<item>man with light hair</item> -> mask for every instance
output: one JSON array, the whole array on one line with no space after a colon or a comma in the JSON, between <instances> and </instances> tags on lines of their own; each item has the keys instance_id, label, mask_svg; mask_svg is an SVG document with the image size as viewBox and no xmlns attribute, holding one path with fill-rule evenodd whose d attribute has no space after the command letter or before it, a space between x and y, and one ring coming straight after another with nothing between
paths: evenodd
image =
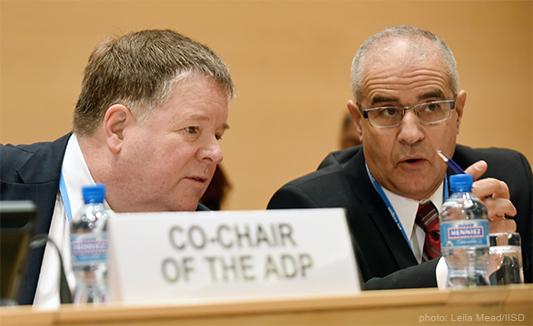
<instances>
[{"instance_id":1,"label":"man with light hair","mask_svg":"<svg viewBox=\"0 0 533 326\"><path fill-rule=\"evenodd\" d=\"M211 49L171 30L143 30L106 41L96 47L89 58L73 120L73 132L51 142L15 146L11 145L0 146L1 167L0 172L1 200L32 200L38 205L38 215L34 234L47 234L61 249L64 258L70 257L69 224L71 217L83 204L81 189L83 185L101 183L106 185L106 206L117 212L166 211L183 211L206 210L199 202L223 156L219 141L228 127L228 102L235 97L234 87L227 66ZM56 253L48 246L30 251L20 291L19 304L33 304L46 307L59 306L58 284L59 270ZM69 284L72 290L75 282L70 265L70 259L64 259Z\"/></svg>"}]
</instances>

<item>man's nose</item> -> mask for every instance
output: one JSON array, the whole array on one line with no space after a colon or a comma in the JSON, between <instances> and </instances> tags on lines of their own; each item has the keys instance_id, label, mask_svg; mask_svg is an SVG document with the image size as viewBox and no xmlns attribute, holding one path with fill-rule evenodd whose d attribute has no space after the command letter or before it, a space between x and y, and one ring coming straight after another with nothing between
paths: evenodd
<instances>
[{"instance_id":1,"label":"man's nose","mask_svg":"<svg viewBox=\"0 0 533 326\"><path fill-rule=\"evenodd\" d=\"M421 124L415 111L413 110L405 110L405 112L399 127L400 129L398 137L400 140L409 144L413 144L422 139L423 139L424 135Z\"/></svg>"},{"instance_id":2,"label":"man's nose","mask_svg":"<svg viewBox=\"0 0 533 326\"><path fill-rule=\"evenodd\" d=\"M223 158L223 153L219 143L215 136L213 138L209 140L201 150L201 159L203 160L207 160L211 161L216 164L218 164L222 162Z\"/></svg>"}]
</instances>

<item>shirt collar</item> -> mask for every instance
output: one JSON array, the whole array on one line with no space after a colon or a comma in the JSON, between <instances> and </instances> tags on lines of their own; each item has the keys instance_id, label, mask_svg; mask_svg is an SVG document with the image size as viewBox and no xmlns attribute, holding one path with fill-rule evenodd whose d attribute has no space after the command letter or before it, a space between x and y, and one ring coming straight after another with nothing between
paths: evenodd
<instances>
[{"instance_id":1,"label":"shirt collar","mask_svg":"<svg viewBox=\"0 0 533 326\"><path fill-rule=\"evenodd\" d=\"M84 158L75 134L73 134L69 139L66 149L62 165L62 172L66 186L71 209L73 214L79 210L84 203L82 192L82 186L91 184L95 184Z\"/></svg>"},{"instance_id":2,"label":"shirt collar","mask_svg":"<svg viewBox=\"0 0 533 326\"><path fill-rule=\"evenodd\" d=\"M383 190L389 200L397 215L408 238L411 239L413 230L415 230L414 226L415 220L416 215L420 201L404 197L394 193L390 191L383 187ZM433 203L438 211L442 205L443 201L443 196L444 182L442 182L439 187L429 198Z\"/></svg>"}]
</instances>

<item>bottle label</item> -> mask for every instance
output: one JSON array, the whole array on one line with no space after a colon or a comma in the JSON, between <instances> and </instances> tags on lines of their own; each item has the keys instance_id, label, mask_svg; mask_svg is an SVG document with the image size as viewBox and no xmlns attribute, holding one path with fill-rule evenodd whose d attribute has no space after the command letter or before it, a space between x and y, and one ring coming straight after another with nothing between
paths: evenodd
<instances>
[{"instance_id":1,"label":"bottle label","mask_svg":"<svg viewBox=\"0 0 533 326\"><path fill-rule=\"evenodd\" d=\"M440 229L441 243L442 247L449 247L478 246L480 247L489 246L489 224L488 220L484 219L482 220L462 220L443 222L440 223Z\"/></svg>"},{"instance_id":2,"label":"bottle label","mask_svg":"<svg viewBox=\"0 0 533 326\"><path fill-rule=\"evenodd\" d=\"M71 248L72 266L86 265L88 263L101 263L107 261L108 244L107 233L103 232L104 233L93 234L89 233L83 234L71 234Z\"/></svg>"}]
</instances>

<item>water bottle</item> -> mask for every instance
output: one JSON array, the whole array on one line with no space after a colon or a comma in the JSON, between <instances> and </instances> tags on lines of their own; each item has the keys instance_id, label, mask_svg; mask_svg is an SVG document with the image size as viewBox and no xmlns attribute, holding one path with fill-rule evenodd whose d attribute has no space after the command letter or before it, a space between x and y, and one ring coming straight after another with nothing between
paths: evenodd
<instances>
[{"instance_id":1,"label":"water bottle","mask_svg":"<svg viewBox=\"0 0 533 326\"><path fill-rule=\"evenodd\" d=\"M487 264L490 245L489 240L489 226L487 209L483 203L471 192L473 180L472 175L466 174L450 175L450 187L453 193L442 205L439 216L441 240L441 252L447 263L449 271L447 286L453 288L472 287L490 284L487 269Z\"/></svg>"},{"instance_id":2,"label":"water bottle","mask_svg":"<svg viewBox=\"0 0 533 326\"><path fill-rule=\"evenodd\" d=\"M74 299L74 304L96 303L108 302L108 286L107 282L108 260L108 244L106 223L110 212L104 206L105 190L105 185L101 184L82 186L82 191L85 204L72 218L70 231L71 243L71 255L73 271L76 277L77 284Z\"/></svg>"}]
</instances>

